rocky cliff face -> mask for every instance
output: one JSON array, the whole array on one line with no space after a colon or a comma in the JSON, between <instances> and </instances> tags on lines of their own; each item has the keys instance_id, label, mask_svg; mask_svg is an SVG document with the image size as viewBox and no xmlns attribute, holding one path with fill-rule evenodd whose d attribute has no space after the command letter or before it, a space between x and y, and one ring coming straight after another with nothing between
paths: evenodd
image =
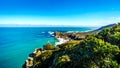
<instances>
[{"instance_id":1,"label":"rocky cliff face","mask_svg":"<svg viewBox=\"0 0 120 68\"><path fill-rule=\"evenodd\" d=\"M87 34L88 36L88 33L79 33L81 32L77 33L67 33L55 32L55 37L57 38L61 38L74 40L80 40L84 39Z\"/></svg>"}]
</instances>

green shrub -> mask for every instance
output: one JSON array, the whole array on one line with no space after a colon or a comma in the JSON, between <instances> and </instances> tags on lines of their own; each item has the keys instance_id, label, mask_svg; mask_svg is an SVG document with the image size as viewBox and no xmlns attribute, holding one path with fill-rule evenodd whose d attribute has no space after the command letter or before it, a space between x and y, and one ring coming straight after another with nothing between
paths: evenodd
<instances>
[{"instance_id":1,"label":"green shrub","mask_svg":"<svg viewBox=\"0 0 120 68\"><path fill-rule=\"evenodd\" d=\"M56 47L50 43L48 43L42 47L46 50L52 50Z\"/></svg>"}]
</instances>

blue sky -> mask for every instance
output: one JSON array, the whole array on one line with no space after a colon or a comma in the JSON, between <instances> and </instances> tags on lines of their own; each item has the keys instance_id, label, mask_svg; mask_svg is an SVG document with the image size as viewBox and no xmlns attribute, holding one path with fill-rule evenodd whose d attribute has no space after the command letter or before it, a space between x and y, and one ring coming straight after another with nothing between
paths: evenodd
<instances>
[{"instance_id":1,"label":"blue sky","mask_svg":"<svg viewBox=\"0 0 120 68\"><path fill-rule=\"evenodd\" d=\"M118 22L120 21L120 4L119 6L120 1L118 0L0 0L0 25L6 24L27 25L65 25L82 26L98 26L105 25Z\"/></svg>"}]
</instances>

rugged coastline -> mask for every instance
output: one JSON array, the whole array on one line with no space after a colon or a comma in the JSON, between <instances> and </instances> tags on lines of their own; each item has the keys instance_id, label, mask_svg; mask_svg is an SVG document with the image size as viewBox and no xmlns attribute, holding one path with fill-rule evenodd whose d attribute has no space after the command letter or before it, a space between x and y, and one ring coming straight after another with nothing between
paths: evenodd
<instances>
[{"instance_id":1,"label":"rugged coastline","mask_svg":"<svg viewBox=\"0 0 120 68\"><path fill-rule=\"evenodd\" d=\"M66 57L65 62L69 64L71 62L71 58L68 57L71 56L67 53L66 52L66 50L72 49L72 47L75 47L75 50L76 48L76 46L81 45L80 42L84 43L83 42L86 38L86 36L94 34L97 34L103 31L103 29L108 28L114 28L112 27L116 26L116 24L112 24L112 25L102 27L96 30L91 31L87 32L73 33L69 33L55 32L54 34L56 39L59 41L56 45L57 46L51 49L46 50L44 49L39 48L35 49L36 50L32 53L31 53L23 66L23 68L37 68L41 67L40 68L44 67L51 68L56 68L56 67L58 64L56 62L58 58L55 59L55 57L57 57L61 55L59 54L57 55L56 53L60 52L64 53L64 52L67 54L62 54L64 55L60 58L62 58ZM49 67L45 66L47 65L47 63L51 63L50 64L50 65L47 66ZM78 61L76 60L78 59L74 60L76 64ZM48 62L43 64L42 62L43 62ZM72 54L73 53L74 55L74 50L74 48ZM68 65L67 68L70 68ZM47 56L47 57L44 56L48 55ZM41 62L40 62L38 61L42 61ZM73 61L72 63L74 63ZM60 68L59 66L58 68ZM75 51L77 52L76 50ZM53 61L50 61L51 60ZM40 65L41 64L43 65Z\"/></svg>"}]
</instances>

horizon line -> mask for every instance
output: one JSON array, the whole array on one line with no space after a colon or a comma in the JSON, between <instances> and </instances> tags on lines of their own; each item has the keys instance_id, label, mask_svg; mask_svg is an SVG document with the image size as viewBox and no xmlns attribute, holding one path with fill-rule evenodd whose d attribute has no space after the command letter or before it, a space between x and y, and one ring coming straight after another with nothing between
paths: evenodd
<instances>
[{"instance_id":1,"label":"horizon line","mask_svg":"<svg viewBox=\"0 0 120 68\"><path fill-rule=\"evenodd\" d=\"M106 26L104 25L88 25L90 24L82 25L70 25L62 24L64 25L60 24L47 24L49 25L45 24L0 24L0 27L97 27ZM108 23L107 25L109 25Z\"/></svg>"}]
</instances>

